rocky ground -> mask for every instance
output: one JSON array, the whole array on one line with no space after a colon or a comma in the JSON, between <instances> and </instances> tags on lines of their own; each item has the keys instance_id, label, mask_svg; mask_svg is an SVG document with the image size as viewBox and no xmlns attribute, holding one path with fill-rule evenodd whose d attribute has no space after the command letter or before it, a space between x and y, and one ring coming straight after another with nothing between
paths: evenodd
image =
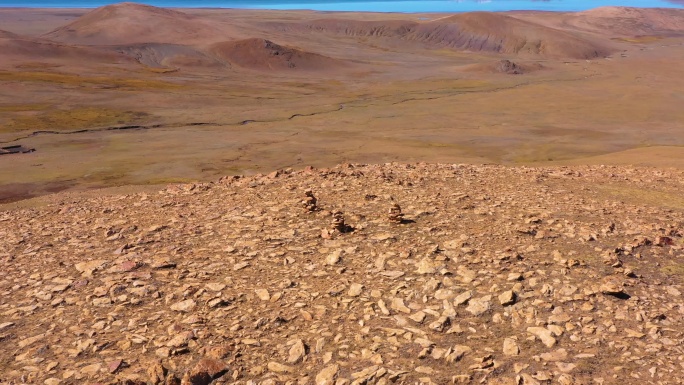
<instances>
[{"instance_id":1,"label":"rocky ground","mask_svg":"<svg viewBox=\"0 0 684 385\"><path fill-rule=\"evenodd\" d=\"M684 238L684 172L618 167L510 168L499 166L395 164L387 165L345 165L330 169L287 171L251 177L232 177L210 184L172 186L158 193L80 198L65 195L46 207L0 211L0 382L10 384L374 384L680 384L684 382L683 316Z\"/></svg>"}]
</instances>

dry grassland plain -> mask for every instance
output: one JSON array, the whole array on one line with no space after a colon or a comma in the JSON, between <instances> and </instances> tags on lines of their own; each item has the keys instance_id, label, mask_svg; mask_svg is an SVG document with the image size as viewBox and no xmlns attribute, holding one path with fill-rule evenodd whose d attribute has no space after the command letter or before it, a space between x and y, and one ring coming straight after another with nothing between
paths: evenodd
<instances>
[{"instance_id":1,"label":"dry grassland plain","mask_svg":"<svg viewBox=\"0 0 684 385\"><path fill-rule=\"evenodd\" d=\"M378 163L396 161L499 163L513 165L626 164L684 168L684 11L678 10L607 8L578 13L547 13L391 14L192 9L172 10L122 3L95 10L0 9L0 141L3 147L19 144L36 149L34 153L0 157L0 201L9 202L54 191L215 179L226 174L252 174L290 167L329 166L343 162Z\"/></svg>"}]
</instances>

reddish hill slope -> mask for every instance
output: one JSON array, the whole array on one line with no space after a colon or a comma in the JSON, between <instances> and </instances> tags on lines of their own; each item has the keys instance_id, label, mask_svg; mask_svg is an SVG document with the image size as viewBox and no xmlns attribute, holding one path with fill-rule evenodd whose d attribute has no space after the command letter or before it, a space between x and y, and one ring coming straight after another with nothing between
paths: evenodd
<instances>
[{"instance_id":1,"label":"reddish hill slope","mask_svg":"<svg viewBox=\"0 0 684 385\"><path fill-rule=\"evenodd\" d=\"M558 58L590 58L606 56L611 50L598 43L579 37L567 32L524 21L498 13L476 12L456 15L428 23L420 24L407 38L438 45L444 45L461 50L474 51L485 51L512 54L527 54Z\"/></svg>"},{"instance_id":2,"label":"reddish hill slope","mask_svg":"<svg viewBox=\"0 0 684 385\"><path fill-rule=\"evenodd\" d=\"M212 38L217 39L226 33L209 22L200 18L177 11L138 4L128 3L122 3L98 8L67 25L59 28L45 35L45 37L58 41L75 44L97 45L141 43L190 43Z\"/></svg>"},{"instance_id":3,"label":"reddish hill slope","mask_svg":"<svg viewBox=\"0 0 684 385\"><path fill-rule=\"evenodd\" d=\"M279 70L292 69L323 70L340 67L344 65L343 61L291 47L281 46L271 41L259 38L251 38L242 40L217 43L210 47L210 51L220 59L236 66L259 70Z\"/></svg>"},{"instance_id":4,"label":"reddish hill slope","mask_svg":"<svg viewBox=\"0 0 684 385\"><path fill-rule=\"evenodd\" d=\"M370 37L402 40L434 47L450 47L458 50L541 56L559 58L590 58L606 56L611 52L610 47L571 33L533 23L499 13L473 12L448 17L428 22L419 22L395 20L387 21L360 21L337 19L324 19L303 23L281 23L271 25L274 29L285 32L296 31L308 31L312 33L323 33L356 37Z\"/></svg>"},{"instance_id":5,"label":"reddish hill slope","mask_svg":"<svg viewBox=\"0 0 684 385\"><path fill-rule=\"evenodd\" d=\"M684 10L679 9L640 8L620 7L602 7L574 14L566 19L566 23L579 29L597 32L607 32L612 34L629 36L644 35L673 34L684 34Z\"/></svg>"},{"instance_id":6,"label":"reddish hill slope","mask_svg":"<svg viewBox=\"0 0 684 385\"><path fill-rule=\"evenodd\" d=\"M0 65L30 61L61 62L72 62L76 63L93 62L106 62L110 63L118 61L125 61L129 59L115 52L109 52L94 48L86 47L77 47L55 42L45 39L25 37L20 36L4 31L0 31Z\"/></svg>"}]
</instances>

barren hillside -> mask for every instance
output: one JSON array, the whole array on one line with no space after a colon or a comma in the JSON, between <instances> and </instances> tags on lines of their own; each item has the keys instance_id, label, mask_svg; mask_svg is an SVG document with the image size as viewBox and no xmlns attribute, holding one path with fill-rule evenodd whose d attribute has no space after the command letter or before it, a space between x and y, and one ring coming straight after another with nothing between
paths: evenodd
<instances>
[{"instance_id":1,"label":"barren hillside","mask_svg":"<svg viewBox=\"0 0 684 385\"><path fill-rule=\"evenodd\" d=\"M272 70L299 69L315 71L338 68L344 65L343 61L337 60L321 55L305 51L295 48L282 46L271 41L259 38L253 38L242 40L217 43L211 46L209 51L222 60L238 66L256 70Z\"/></svg>"},{"instance_id":2,"label":"barren hillside","mask_svg":"<svg viewBox=\"0 0 684 385\"><path fill-rule=\"evenodd\" d=\"M645 384L677 384L684 378L682 321L684 202L681 195L684 172L618 167L509 168L497 166L388 164L372 166L354 165L223 179L215 183L172 186L156 193L98 197L54 196L48 206L0 212L0 292L0 374L8 383L245 384Z\"/></svg>"},{"instance_id":3,"label":"barren hillside","mask_svg":"<svg viewBox=\"0 0 684 385\"><path fill-rule=\"evenodd\" d=\"M601 7L586 11L577 13L568 19L568 24L583 29L600 32L608 32L625 36L660 34L684 34L684 10L674 9L645 9L625 7Z\"/></svg>"},{"instance_id":4,"label":"barren hillside","mask_svg":"<svg viewBox=\"0 0 684 385\"><path fill-rule=\"evenodd\" d=\"M498 13L470 12L442 18L427 22L420 22L393 20L377 21L363 21L340 19L324 19L301 23L271 23L270 27L280 31L310 31L314 33L332 34L353 37L396 39L409 43L426 45L435 48L447 47L459 50L475 52L490 52L523 55L533 55L556 58L588 58L603 57L612 51L609 44L596 42L567 32L551 28Z\"/></svg>"},{"instance_id":5,"label":"barren hillside","mask_svg":"<svg viewBox=\"0 0 684 385\"><path fill-rule=\"evenodd\" d=\"M178 11L132 3L119 3L98 8L80 17L76 20L45 35L44 37L57 41L73 44L97 45L143 43L160 43L195 42L199 40L227 38L226 31L200 18Z\"/></svg>"},{"instance_id":6,"label":"barren hillside","mask_svg":"<svg viewBox=\"0 0 684 385\"><path fill-rule=\"evenodd\" d=\"M2 64L6 65L9 63L25 63L28 61L47 61L53 63L72 63L73 61L95 65L103 62L108 63L130 61L127 57L113 52L109 52L89 47L74 46L40 38L24 37L16 35L11 33L0 31L0 50L2 53Z\"/></svg>"},{"instance_id":7,"label":"barren hillside","mask_svg":"<svg viewBox=\"0 0 684 385\"><path fill-rule=\"evenodd\" d=\"M684 32L684 10L680 9L645 8L621 7L601 7L581 12L560 13L546 12L510 12L510 16L556 29L572 32L590 33L603 38L649 36L681 36Z\"/></svg>"}]
</instances>

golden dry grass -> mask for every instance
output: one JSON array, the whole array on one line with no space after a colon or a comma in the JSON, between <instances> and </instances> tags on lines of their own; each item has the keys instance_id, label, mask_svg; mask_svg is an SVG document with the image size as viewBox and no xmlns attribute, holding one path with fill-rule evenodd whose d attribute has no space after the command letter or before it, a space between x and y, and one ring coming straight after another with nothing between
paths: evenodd
<instances>
[{"instance_id":1,"label":"golden dry grass","mask_svg":"<svg viewBox=\"0 0 684 385\"><path fill-rule=\"evenodd\" d=\"M676 209L684 209L684 195L681 194L681 191L666 191L658 190L657 186L647 189L636 188L621 184L619 185L598 185L597 188L599 191L626 202L636 204L646 204L660 207L664 207Z\"/></svg>"},{"instance_id":2,"label":"golden dry grass","mask_svg":"<svg viewBox=\"0 0 684 385\"><path fill-rule=\"evenodd\" d=\"M635 37L624 37L614 38L614 40L619 41L638 44L652 43L655 42L662 40L664 38L661 36L637 36Z\"/></svg>"},{"instance_id":3,"label":"golden dry grass","mask_svg":"<svg viewBox=\"0 0 684 385\"><path fill-rule=\"evenodd\" d=\"M139 90L148 89L158 89L169 90L178 89L183 86L170 82L151 79L121 78L102 76L81 76L67 73L38 71L0 71L0 82L27 82L50 83L67 86L96 87Z\"/></svg>"},{"instance_id":4,"label":"golden dry grass","mask_svg":"<svg viewBox=\"0 0 684 385\"><path fill-rule=\"evenodd\" d=\"M50 106L47 104L2 104L0 107L0 112L5 113L21 112L36 111L42 111L48 108Z\"/></svg>"},{"instance_id":5,"label":"golden dry grass","mask_svg":"<svg viewBox=\"0 0 684 385\"><path fill-rule=\"evenodd\" d=\"M48 110L35 115L22 116L18 116L10 120L6 123L0 125L0 133L18 132L27 131L75 131L85 129L118 125L128 125L141 122L147 115L141 112L123 111L114 109L91 107L83 107L66 110ZM0 106L0 112L5 108L13 108L15 112L19 106ZM33 111L41 110L43 106L37 105ZM32 108L30 106L23 108Z\"/></svg>"},{"instance_id":6,"label":"golden dry grass","mask_svg":"<svg viewBox=\"0 0 684 385\"><path fill-rule=\"evenodd\" d=\"M682 277L684 277L684 264L668 264L670 265L663 266L661 269L662 272L666 274L671 275Z\"/></svg>"},{"instance_id":7,"label":"golden dry grass","mask_svg":"<svg viewBox=\"0 0 684 385\"><path fill-rule=\"evenodd\" d=\"M50 63L25 62L19 70L15 62L0 71L0 89L13 91L0 93L0 142L24 136L16 134L42 130L71 131L109 126L148 123L153 116L158 128L147 130L92 132L69 135L37 135L19 141L37 152L12 158L12 167L0 168L0 183L48 183L55 180L76 180L80 183L115 185L213 179L224 174L267 172L283 167L328 166L343 162L492 162L510 164L625 164L684 167L684 144L684 109L679 108L683 99L684 67L672 64L684 61L681 38L672 37L660 44L635 44L661 41L651 36L639 36L620 42L600 37L625 49L623 53L607 60L559 60L465 52L442 47L434 49L398 41L292 32L287 34L275 33L263 38L349 62L351 68L317 75L315 71L268 72L225 66L183 66L176 69L148 67L129 60L114 64L60 57L58 70ZM299 12L240 12L245 38L261 35L264 28L250 29L250 22L263 23L263 19L294 21L320 17ZM507 58L521 65L539 62L545 69L520 75L467 71L471 65L496 63ZM617 187L608 193L635 201L665 199L673 208L684 205L671 191L651 196ZM220 10L202 10L197 12L222 18ZM347 14L345 18L373 19L374 15ZM387 15L391 19L404 19L406 15Z\"/></svg>"}]
</instances>

